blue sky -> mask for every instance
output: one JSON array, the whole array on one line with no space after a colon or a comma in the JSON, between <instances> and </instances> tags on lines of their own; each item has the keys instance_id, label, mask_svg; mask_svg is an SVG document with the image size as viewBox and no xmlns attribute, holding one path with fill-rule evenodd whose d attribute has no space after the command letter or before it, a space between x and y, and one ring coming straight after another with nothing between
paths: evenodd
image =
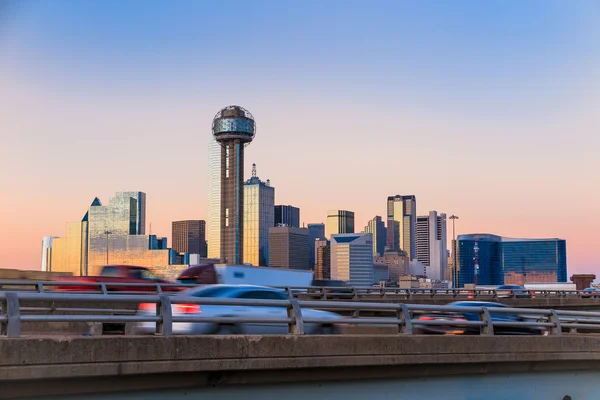
<instances>
[{"instance_id":1,"label":"blue sky","mask_svg":"<svg viewBox=\"0 0 600 400\"><path fill-rule=\"evenodd\" d=\"M1 179L11 196L0 198L0 216L9 221L0 228L0 241L15 244L0 250L0 258L38 260L40 237L63 234L65 222L78 219L95 195L106 199L117 190L146 190L153 229L168 236L171 220L206 217L206 148L212 116L223 106L240 103L257 117L258 137L247 149L247 163L257 162L260 176L273 182L278 202L301 206L303 222L319 222L328 208L354 209L359 229L371 217L385 213L385 198L391 194L416 194L419 213L434 210L461 215L459 233L487 232L510 236L566 237L571 267L581 270L600 264L590 233L600 224L600 190L597 185L600 114L600 1L301 1L284 1L0 0L0 92L0 130L5 145L0 150ZM198 169L184 176L175 166L192 162ZM52 215L32 202L42 196ZM553 220L558 210L569 216Z\"/></svg>"}]
</instances>

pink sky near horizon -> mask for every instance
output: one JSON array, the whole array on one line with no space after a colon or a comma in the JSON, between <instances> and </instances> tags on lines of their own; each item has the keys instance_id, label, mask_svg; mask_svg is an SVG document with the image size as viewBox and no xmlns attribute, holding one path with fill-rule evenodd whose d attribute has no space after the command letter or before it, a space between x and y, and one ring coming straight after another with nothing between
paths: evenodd
<instances>
[{"instance_id":1,"label":"pink sky near horizon","mask_svg":"<svg viewBox=\"0 0 600 400\"><path fill-rule=\"evenodd\" d=\"M354 210L358 232L377 214L385 218L387 195L415 194L419 215L431 210L459 216L456 233L489 233L511 237L559 237L567 240L568 273L600 273L596 231L600 225L600 68L589 49L582 62L555 54L568 65L549 60L527 48L511 53L512 47L490 39L500 48L490 57L478 41L457 47L450 57L437 38L421 37L417 47L440 46L441 61L411 65L408 60L421 60L423 49L408 48L372 67L369 57L355 56L356 72L343 56L327 58L328 47L315 55L296 50L303 63L298 67L292 51L247 66L236 70L223 61L191 62L188 52L181 58L193 64L186 70L177 57L170 63L157 56L156 66L145 59L135 61L135 45L122 53L98 47L89 59L73 50L26 47L29 40L45 31L25 31L5 25L0 34L0 268L40 269L42 236L64 236L67 222L79 221L96 195L104 204L117 191L142 191L147 193L147 221L152 223L152 234L170 237L172 220L207 218L207 154L212 118L220 108L236 103L248 109L257 120L257 138L246 148L246 177L250 176L252 162L257 164L259 178L272 180L276 203L300 206L302 223L324 222L328 208ZM573 19L585 37L599 37L596 25L585 25L577 14ZM370 46L351 43L370 56ZM452 31L456 36L474 38L473 33ZM441 71L442 62L450 63L460 60ZM394 54L377 41L385 54ZM502 28L499 38L510 36ZM114 58L103 60L104 51Z\"/></svg>"}]
</instances>

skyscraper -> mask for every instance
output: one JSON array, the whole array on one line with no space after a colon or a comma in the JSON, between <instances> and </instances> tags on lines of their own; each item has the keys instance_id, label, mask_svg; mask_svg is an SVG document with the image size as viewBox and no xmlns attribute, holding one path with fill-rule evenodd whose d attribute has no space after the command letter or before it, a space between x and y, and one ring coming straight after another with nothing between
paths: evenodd
<instances>
[{"instance_id":1,"label":"skyscraper","mask_svg":"<svg viewBox=\"0 0 600 400\"><path fill-rule=\"evenodd\" d=\"M221 145L212 137L209 144L208 155L208 211L207 230L208 252L208 258L220 259L220 236L221 222L220 218L221 212L220 200L221 194Z\"/></svg>"},{"instance_id":2,"label":"skyscraper","mask_svg":"<svg viewBox=\"0 0 600 400\"><path fill-rule=\"evenodd\" d=\"M309 264L312 268L316 265L315 250L315 243L316 239L325 239L325 224L321 223L309 223L307 227L309 232Z\"/></svg>"},{"instance_id":3,"label":"skyscraper","mask_svg":"<svg viewBox=\"0 0 600 400\"><path fill-rule=\"evenodd\" d=\"M329 210L327 215L326 236L328 238L335 234L339 234L354 233L354 212L350 211L342 210Z\"/></svg>"},{"instance_id":4,"label":"skyscraper","mask_svg":"<svg viewBox=\"0 0 600 400\"><path fill-rule=\"evenodd\" d=\"M274 205L275 189L271 186L269 179L265 182L260 180L256 172L256 165L253 163L252 177L244 183L243 246L243 259L245 263L249 263L255 266L267 266L269 259L269 228L274 227Z\"/></svg>"},{"instance_id":5,"label":"skyscraper","mask_svg":"<svg viewBox=\"0 0 600 400\"><path fill-rule=\"evenodd\" d=\"M308 250L309 246L309 242L308 229L285 226L269 228L269 267L278 267L283 268L308 270L312 268L309 264Z\"/></svg>"},{"instance_id":6,"label":"skyscraper","mask_svg":"<svg viewBox=\"0 0 600 400\"><path fill-rule=\"evenodd\" d=\"M219 111L213 119L212 130L214 138L221 146L221 195L220 232L221 236L220 245L221 249L220 254L221 262L231 264L243 264L244 238L244 223L243 219L244 203L244 147L252 141L255 135L255 123L252 115L242 107L236 106L229 106Z\"/></svg>"},{"instance_id":7,"label":"skyscraper","mask_svg":"<svg viewBox=\"0 0 600 400\"><path fill-rule=\"evenodd\" d=\"M389 223L389 221L396 221L398 224L398 236L390 238L390 242L393 246L393 250L403 250L411 260L416 258L416 199L414 195L397 195L395 196L389 196L387 200L387 212L388 226L392 225L392 229L388 230L388 234L395 234L394 225Z\"/></svg>"},{"instance_id":8,"label":"skyscraper","mask_svg":"<svg viewBox=\"0 0 600 400\"><path fill-rule=\"evenodd\" d=\"M374 282L374 267L372 245L372 236L369 232L364 234L340 234L331 236L331 279L344 281L354 286L371 286Z\"/></svg>"},{"instance_id":9,"label":"skyscraper","mask_svg":"<svg viewBox=\"0 0 600 400\"><path fill-rule=\"evenodd\" d=\"M202 220L185 220L183 221L176 221L172 222L172 247L176 252L181 253L200 254L201 257L207 257L207 251L205 233L206 223Z\"/></svg>"},{"instance_id":10,"label":"skyscraper","mask_svg":"<svg viewBox=\"0 0 600 400\"><path fill-rule=\"evenodd\" d=\"M366 233L371 233L373 236L373 252L374 256L383 255L386 244L386 233L385 225L380 216L375 216L372 220L368 221L368 223L363 232Z\"/></svg>"},{"instance_id":11,"label":"skyscraper","mask_svg":"<svg viewBox=\"0 0 600 400\"><path fill-rule=\"evenodd\" d=\"M53 239L50 264L50 270L58 272L70 272L76 275L97 275L103 266L109 264L125 264L151 267L166 266L175 263L177 253L173 249L166 249L166 239L139 233L144 230L145 212L145 194L141 192L121 192L115 194L109 201L108 205L103 206L98 197L94 199L81 221L67 224L67 233L65 237Z\"/></svg>"},{"instance_id":12,"label":"skyscraper","mask_svg":"<svg viewBox=\"0 0 600 400\"><path fill-rule=\"evenodd\" d=\"M288 226L299 228L300 226L300 209L296 207L289 205L275 205L275 226L281 226L279 225Z\"/></svg>"},{"instance_id":13,"label":"skyscraper","mask_svg":"<svg viewBox=\"0 0 600 400\"><path fill-rule=\"evenodd\" d=\"M313 257L316 259L315 266L315 275L316 279L331 279L331 263L330 241L326 239L322 238L314 241L315 253Z\"/></svg>"},{"instance_id":14,"label":"skyscraper","mask_svg":"<svg viewBox=\"0 0 600 400\"><path fill-rule=\"evenodd\" d=\"M416 237L416 258L425 265L427 278L439 280L444 280L447 267L447 247L446 214L437 215L437 211L430 211L428 216L417 216Z\"/></svg>"}]
</instances>

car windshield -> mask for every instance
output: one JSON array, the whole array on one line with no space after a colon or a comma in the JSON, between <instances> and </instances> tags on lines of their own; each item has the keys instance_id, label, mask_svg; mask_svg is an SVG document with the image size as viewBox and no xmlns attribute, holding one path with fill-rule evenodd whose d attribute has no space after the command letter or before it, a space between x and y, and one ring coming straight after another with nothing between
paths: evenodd
<instances>
[{"instance_id":1,"label":"car windshield","mask_svg":"<svg viewBox=\"0 0 600 400\"><path fill-rule=\"evenodd\" d=\"M232 289L228 287L218 286L209 286L209 287L189 289L184 291L180 292L179 296L207 297L225 297Z\"/></svg>"},{"instance_id":2,"label":"car windshield","mask_svg":"<svg viewBox=\"0 0 600 400\"><path fill-rule=\"evenodd\" d=\"M525 288L521 286L511 285L506 285L498 287L498 289L523 289Z\"/></svg>"},{"instance_id":3,"label":"car windshield","mask_svg":"<svg viewBox=\"0 0 600 400\"><path fill-rule=\"evenodd\" d=\"M509 307L505 305L500 303L482 302L454 302L448 304L449 306L468 307L489 307L487 308L494 307Z\"/></svg>"}]
</instances>

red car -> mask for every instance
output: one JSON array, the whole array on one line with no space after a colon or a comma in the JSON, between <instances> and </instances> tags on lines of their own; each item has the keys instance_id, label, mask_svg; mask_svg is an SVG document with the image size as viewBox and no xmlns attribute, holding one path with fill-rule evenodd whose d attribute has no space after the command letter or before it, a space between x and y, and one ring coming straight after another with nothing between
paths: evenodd
<instances>
[{"instance_id":1,"label":"red car","mask_svg":"<svg viewBox=\"0 0 600 400\"><path fill-rule=\"evenodd\" d=\"M98 283L104 283L106 287L107 291L118 292L157 292L156 284L173 284L176 282L170 282L162 279L153 274L149 269L141 266L123 265L108 265L103 267L100 276L88 276L74 277L66 276L57 278L57 281L65 282ZM60 291L83 292L96 291L100 290L100 285L61 285L56 288ZM184 287L168 286L161 287L162 291L180 291ZM121 285L123 283L144 284L144 283L149 285ZM116 283L120 285L114 285Z\"/></svg>"}]
</instances>

